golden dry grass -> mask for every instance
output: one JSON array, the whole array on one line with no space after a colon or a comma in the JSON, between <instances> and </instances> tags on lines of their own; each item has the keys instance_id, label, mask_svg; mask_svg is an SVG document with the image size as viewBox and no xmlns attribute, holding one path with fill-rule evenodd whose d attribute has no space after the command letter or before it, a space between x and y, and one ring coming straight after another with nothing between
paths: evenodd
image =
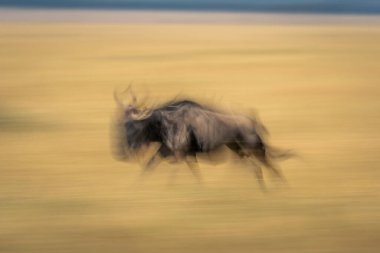
<instances>
[{"instance_id":1,"label":"golden dry grass","mask_svg":"<svg viewBox=\"0 0 380 253\"><path fill-rule=\"evenodd\" d=\"M154 25L46 24L1 23L0 28L0 140L0 252L293 252L378 252L380 228L380 172L379 168L380 134L380 26L350 26L198 25L159 24ZM110 156L109 125L114 108L113 89L127 85L134 80L136 92L143 94L148 91L152 100L159 102L179 94L210 101L228 108L247 110L254 107L271 132L271 142L276 145L297 150L303 159L286 161L281 166L290 186L277 188L269 175L265 175L271 192L262 194L248 169L234 162L216 166L200 164L205 183L199 187L184 165L161 164L153 174L142 182L136 183L140 170L139 165L117 162ZM177 166L183 166L175 185L167 186L170 171Z\"/></svg>"}]
</instances>

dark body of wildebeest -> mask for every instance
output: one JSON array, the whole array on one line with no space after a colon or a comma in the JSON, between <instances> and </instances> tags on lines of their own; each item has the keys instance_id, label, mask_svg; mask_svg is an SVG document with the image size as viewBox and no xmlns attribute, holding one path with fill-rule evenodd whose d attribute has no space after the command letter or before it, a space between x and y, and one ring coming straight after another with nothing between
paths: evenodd
<instances>
[{"instance_id":1,"label":"dark body of wildebeest","mask_svg":"<svg viewBox=\"0 0 380 253\"><path fill-rule=\"evenodd\" d=\"M270 146L264 142L264 134L267 130L256 118L238 114L227 113L217 109L202 105L192 100L185 99L172 101L152 109L141 109L133 104L122 106L122 113L117 122L117 136L116 154L119 159L125 160L140 150L144 146L154 143L158 143L159 147L157 151L145 166L143 171L148 171L155 167L162 158L172 157L176 161L185 161L199 179L199 173L196 167L192 166L196 161L197 154L202 153L210 154L224 147L229 148L241 158L251 161L259 183L263 187L263 176L259 163L267 167L276 177L283 178L280 172L272 163L272 159L289 156L289 152L283 152Z\"/></svg>"}]
</instances>

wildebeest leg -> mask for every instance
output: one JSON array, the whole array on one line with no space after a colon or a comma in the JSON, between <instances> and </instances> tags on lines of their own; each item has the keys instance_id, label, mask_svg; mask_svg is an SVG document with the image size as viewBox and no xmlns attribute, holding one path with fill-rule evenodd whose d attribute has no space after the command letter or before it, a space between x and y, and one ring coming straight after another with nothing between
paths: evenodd
<instances>
[{"instance_id":1,"label":"wildebeest leg","mask_svg":"<svg viewBox=\"0 0 380 253\"><path fill-rule=\"evenodd\" d=\"M198 165L196 158L196 154L194 153L190 153L186 155L184 152L175 152L174 155L177 161L185 161L190 170L197 180L199 182L201 182L201 177ZM178 168L174 171L172 172L174 173L172 177L173 178L175 178L175 174L178 170Z\"/></svg>"},{"instance_id":2,"label":"wildebeest leg","mask_svg":"<svg viewBox=\"0 0 380 253\"><path fill-rule=\"evenodd\" d=\"M156 152L151 158L145 166L143 170L143 173L153 170L160 162L161 161L161 157L159 153L160 152Z\"/></svg>"},{"instance_id":3,"label":"wildebeest leg","mask_svg":"<svg viewBox=\"0 0 380 253\"><path fill-rule=\"evenodd\" d=\"M247 157L253 166L253 170L254 172L259 185L262 191L266 191L266 187L264 182L263 175L261 167L250 158L243 149L239 143L235 142L236 143L231 143L227 144L227 148L228 147L237 154L241 158Z\"/></svg>"},{"instance_id":4,"label":"wildebeest leg","mask_svg":"<svg viewBox=\"0 0 380 253\"><path fill-rule=\"evenodd\" d=\"M242 150L240 146L240 145L235 142L232 142L225 145L234 152L241 157L243 157Z\"/></svg>"},{"instance_id":5,"label":"wildebeest leg","mask_svg":"<svg viewBox=\"0 0 380 253\"><path fill-rule=\"evenodd\" d=\"M263 176L263 173L261 167L256 163L251 159L253 158L249 158L249 160L253 166L253 170L255 174L257 181L262 191L266 191L266 188Z\"/></svg>"},{"instance_id":6,"label":"wildebeest leg","mask_svg":"<svg viewBox=\"0 0 380 253\"><path fill-rule=\"evenodd\" d=\"M196 155L194 154L190 155L192 156L187 157L185 161L189 168L192 173L199 183L203 182L202 181L202 179L198 164L196 159Z\"/></svg>"},{"instance_id":7,"label":"wildebeest leg","mask_svg":"<svg viewBox=\"0 0 380 253\"><path fill-rule=\"evenodd\" d=\"M165 145L161 145L159 149L157 151L151 158L145 166L142 171L141 175L143 175L147 172L151 171L162 161L162 157L163 158L170 156L171 152Z\"/></svg>"},{"instance_id":8,"label":"wildebeest leg","mask_svg":"<svg viewBox=\"0 0 380 253\"><path fill-rule=\"evenodd\" d=\"M185 161L191 172L200 184L202 182L202 178L200 173L198 164L195 156L191 156L191 159L186 158ZM181 166L176 166L176 167L172 172L171 176L168 182L168 185L170 185L174 183L178 172L179 171Z\"/></svg>"},{"instance_id":9,"label":"wildebeest leg","mask_svg":"<svg viewBox=\"0 0 380 253\"><path fill-rule=\"evenodd\" d=\"M255 157L266 167L267 167L272 174L273 175L284 182L286 182L286 180L281 172L268 158L265 153L265 150L261 150L254 152Z\"/></svg>"}]
</instances>

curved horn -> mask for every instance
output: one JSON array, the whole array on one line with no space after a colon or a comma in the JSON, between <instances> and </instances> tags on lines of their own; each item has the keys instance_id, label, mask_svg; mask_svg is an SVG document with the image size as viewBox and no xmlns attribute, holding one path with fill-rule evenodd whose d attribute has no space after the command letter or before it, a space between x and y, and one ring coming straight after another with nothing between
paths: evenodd
<instances>
[{"instance_id":1,"label":"curved horn","mask_svg":"<svg viewBox=\"0 0 380 253\"><path fill-rule=\"evenodd\" d=\"M120 93L124 94L128 94L126 95L131 97L131 104L134 105L135 105L137 100L136 96L133 91L132 88L132 83L134 82L130 82L130 83L127 88L123 91Z\"/></svg>"},{"instance_id":2,"label":"curved horn","mask_svg":"<svg viewBox=\"0 0 380 253\"><path fill-rule=\"evenodd\" d=\"M137 100L135 95L134 94L132 90L132 83L130 83L128 87L124 90L120 92L116 92L118 91L114 90L114 97L115 101L119 107L123 108L127 108L126 101L122 101L124 100L120 98L120 95L125 94L127 94L127 96L131 96L132 100L131 104L134 105L136 104L136 100Z\"/></svg>"},{"instance_id":3,"label":"curved horn","mask_svg":"<svg viewBox=\"0 0 380 253\"><path fill-rule=\"evenodd\" d=\"M136 95L135 94L132 89L132 82L127 89L126 92L127 90L129 94L132 98L132 104L135 105L137 101Z\"/></svg>"},{"instance_id":4,"label":"curved horn","mask_svg":"<svg viewBox=\"0 0 380 253\"><path fill-rule=\"evenodd\" d=\"M120 108L124 108L125 106L120 99L117 94L116 90L114 90L113 97L114 95L114 99L116 103Z\"/></svg>"},{"instance_id":5,"label":"curved horn","mask_svg":"<svg viewBox=\"0 0 380 253\"><path fill-rule=\"evenodd\" d=\"M149 94L145 94L141 99L139 99L138 103L136 103L137 106L142 108L146 108L147 106L147 102L149 99Z\"/></svg>"}]
</instances>

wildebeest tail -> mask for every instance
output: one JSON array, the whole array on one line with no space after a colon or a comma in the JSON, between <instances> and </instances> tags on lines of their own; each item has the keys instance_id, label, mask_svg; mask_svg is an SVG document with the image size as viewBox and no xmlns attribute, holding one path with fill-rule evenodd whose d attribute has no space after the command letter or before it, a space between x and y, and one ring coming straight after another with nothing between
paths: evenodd
<instances>
[{"instance_id":1,"label":"wildebeest tail","mask_svg":"<svg viewBox=\"0 0 380 253\"><path fill-rule=\"evenodd\" d=\"M266 145L265 150L266 148L266 156L269 158L279 160L285 160L296 156L295 152L292 150L287 149L283 149Z\"/></svg>"},{"instance_id":2,"label":"wildebeest tail","mask_svg":"<svg viewBox=\"0 0 380 253\"><path fill-rule=\"evenodd\" d=\"M259 141L257 145L256 154L257 155L262 156L262 159L269 160L285 160L295 156L297 155L291 150L283 149L271 146L272 145L267 144L263 137L259 135Z\"/></svg>"}]
</instances>

